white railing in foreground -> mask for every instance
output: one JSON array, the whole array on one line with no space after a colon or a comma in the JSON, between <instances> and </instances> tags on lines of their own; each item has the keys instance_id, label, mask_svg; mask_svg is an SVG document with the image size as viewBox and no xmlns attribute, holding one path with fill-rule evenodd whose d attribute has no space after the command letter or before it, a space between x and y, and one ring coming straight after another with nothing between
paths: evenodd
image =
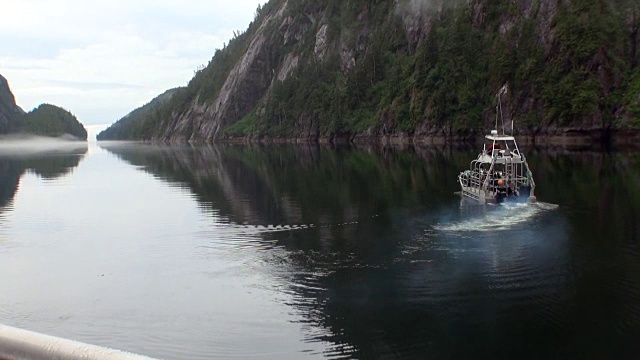
<instances>
[{"instance_id":1,"label":"white railing in foreground","mask_svg":"<svg viewBox=\"0 0 640 360\"><path fill-rule=\"evenodd\" d=\"M0 325L0 360L47 360L51 359L64 360L149 360L151 358L120 351L49 336L7 326Z\"/></svg>"}]
</instances>

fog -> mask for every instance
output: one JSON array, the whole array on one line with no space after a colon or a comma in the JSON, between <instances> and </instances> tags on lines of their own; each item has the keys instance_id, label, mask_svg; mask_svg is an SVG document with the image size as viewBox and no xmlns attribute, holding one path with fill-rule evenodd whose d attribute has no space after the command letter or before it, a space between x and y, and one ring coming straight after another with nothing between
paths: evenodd
<instances>
[{"instance_id":1,"label":"fog","mask_svg":"<svg viewBox=\"0 0 640 360\"><path fill-rule=\"evenodd\" d=\"M88 135L88 141L90 142L94 142L96 141L96 137L99 133L108 128L111 124L97 124L95 125L85 125Z\"/></svg>"},{"instance_id":2,"label":"fog","mask_svg":"<svg viewBox=\"0 0 640 360\"><path fill-rule=\"evenodd\" d=\"M453 6L467 2L467 0L404 0L399 3L399 11L404 15L424 13L425 11L436 10L440 11L445 7Z\"/></svg>"},{"instance_id":3,"label":"fog","mask_svg":"<svg viewBox=\"0 0 640 360\"><path fill-rule=\"evenodd\" d=\"M0 136L0 156L13 155L23 156L44 153L66 153L76 151L86 151L88 146L87 142L76 140L66 136L56 138L27 135L12 135Z\"/></svg>"}]
</instances>

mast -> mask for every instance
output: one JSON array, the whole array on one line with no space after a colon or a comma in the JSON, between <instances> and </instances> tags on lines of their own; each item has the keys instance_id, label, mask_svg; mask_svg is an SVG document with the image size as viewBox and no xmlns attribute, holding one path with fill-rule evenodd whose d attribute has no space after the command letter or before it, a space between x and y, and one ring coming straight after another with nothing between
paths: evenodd
<instances>
[{"instance_id":1,"label":"mast","mask_svg":"<svg viewBox=\"0 0 640 360\"><path fill-rule=\"evenodd\" d=\"M505 132L505 126L502 107L501 98L502 96L507 94L508 92L508 83L505 83L500 89L496 95L497 99L496 112L496 131L498 128L498 120L499 118L502 124L502 135L506 135ZM511 123L511 133L513 136L513 120Z\"/></svg>"}]
</instances>

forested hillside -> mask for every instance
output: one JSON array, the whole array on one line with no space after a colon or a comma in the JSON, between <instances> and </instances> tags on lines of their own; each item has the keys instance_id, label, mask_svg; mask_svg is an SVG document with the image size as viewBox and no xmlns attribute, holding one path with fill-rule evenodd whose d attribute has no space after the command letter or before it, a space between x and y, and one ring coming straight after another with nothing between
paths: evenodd
<instances>
[{"instance_id":1,"label":"forested hillside","mask_svg":"<svg viewBox=\"0 0 640 360\"><path fill-rule=\"evenodd\" d=\"M83 125L78 121L76 117L66 110L56 106L44 103L27 114L17 105L13 94L10 89L7 81L4 77L0 75L0 135L16 133L37 135L51 137L71 136L79 140L87 140L87 132Z\"/></svg>"},{"instance_id":2,"label":"forested hillside","mask_svg":"<svg viewBox=\"0 0 640 360\"><path fill-rule=\"evenodd\" d=\"M27 133L44 136L53 137L58 137L66 135L70 135L80 140L87 140L87 132L83 125L79 122L75 116L66 110L56 106L48 104L43 104L23 116L22 131Z\"/></svg>"},{"instance_id":3,"label":"forested hillside","mask_svg":"<svg viewBox=\"0 0 640 360\"><path fill-rule=\"evenodd\" d=\"M401 141L426 141L435 137L468 138L493 127L495 92L507 82L510 90L504 104L507 116L515 119L520 133L538 136L584 134L602 141L615 134L637 134L640 127L640 81L639 54L640 2L633 0L472 0L468 1L418 0L272 0L256 11L255 19L246 31L238 34L225 48L217 51L207 66L198 71L187 87L176 91L170 100L155 104L134 120L117 123L118 131L104 132L101 139L123 139L208 141L223 138L263 139L278 138L311 141L336 139L362 141L387 137Z\"/></svg>"},{"instance_id":4,"label":"forested hillside","mask_svg":"<svg viewBox=\"0 0 640 360\"><path fill-rule=\"evenodd\" d=\"M98 133L97 140L119 139L132 138L140 138L150 131L149 126L153 123L145 120L152 118L168 117L169 113L163 113L163 105L170 101L174 94L184 89L182 88L174 88L167 91L153 99L148 103L126 115L115 124L99 134Z\"/></svg>"}]
</instances>

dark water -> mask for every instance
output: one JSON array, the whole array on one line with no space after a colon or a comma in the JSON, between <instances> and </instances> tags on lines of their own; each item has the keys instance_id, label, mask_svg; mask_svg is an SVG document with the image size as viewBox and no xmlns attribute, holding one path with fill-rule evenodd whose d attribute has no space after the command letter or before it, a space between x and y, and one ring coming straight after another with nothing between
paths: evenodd
<instances>
[{"instance_id":1,"label":"dark water","mask_svg":"<svg viewBox=\"0 0 640 360\"><path fill-rule=\"evenodd\" d=\"M572 153L560 151L528 152L541 203L536 205L479 206L457 198L456 174L467 166L476 151L433 148L404 150L376 148L334 149L310 146L278 147L102 145L31 153L0 149L0 323L167 359L250 358L420 358L443 359L472 358L638 358L640 345L640 153Z\"/></svg>"}]
</instances>

